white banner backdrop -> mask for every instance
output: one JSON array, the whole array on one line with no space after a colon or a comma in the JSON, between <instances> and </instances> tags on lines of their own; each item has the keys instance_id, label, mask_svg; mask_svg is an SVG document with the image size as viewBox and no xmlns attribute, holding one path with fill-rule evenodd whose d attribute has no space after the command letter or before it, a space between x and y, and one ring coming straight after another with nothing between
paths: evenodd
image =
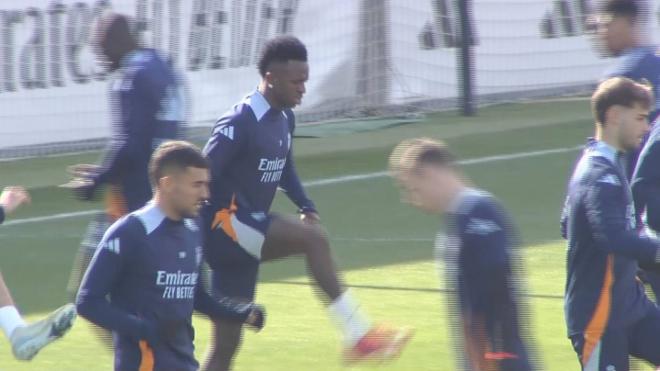
<instances>
[{"instance_id":1,"label":"white banner backdrop","mask_svg":"<svg viewBox=\"0 0 660 371\"><path fill-rule=\"evenodd\" d=\"M349 61L355 60L358 19L357 2L349 0L337 1L259 0L148 0L80 1L4 0L0 5L0 148L66 141L76 141L107 136L110 129L107 98L110 78L101 74L88 43L88 37L99 14L108 6L119 12L133 16L146 30L142 36L145 44L166 51L175 59L180 70L184 72L191 96L191 124L208 125L256 86L259 80L256 62L263 41L280 33L295 33L309 46L311 77L303 109L350 94L355 78Z\"/></svg>"},{"instance_id":2,"label":"white banner backdrop","mask_svg":"<svg viewBox=\"0 0 660 371\"><path fill-rule=\"evenodd\" d=\"M175 59L189 86L192 104L190 115L192 125L207 125L257 85L259 78L255 64L263 41L280 33L293 33L308 45L311 73L301 113L313 113L380 105L404 104L424 100L450 99L457 97L456 38L457 24L454 0L36 0L3 0L0 6L0 148L106 137L110 128L107 102L108 78L97 66L88 44L88 36L98 15L106 6L136 18L146 44L166 51ZM583 28L583 14L592 5L587 0L473 0L475 39L476 90L479 95L539 90L586 84L596 81L610 60L599 58ZM653 16L648 26L652 33L657 32L657 12L660 0L654 0L650 9Z\"/></svg>"},{"instance_id":3,"label":"white banner backdrop","mask_svg":"<svg viewBox=\"0 0 660 371\"><path fill-rule=\"evenodd\" d=\"M589 0L473 0L473 27L477 44L474 49L476 94L513 93L534 90L553 89L595 83L613 59L600 57L593 37L585 33L585 20L596 6L596 2ZM427 97L450 98L457 96L457 50L451 43L457 43L459 26L456 16L455 0L418 1L392 0L391 5L391 55L393 75L392 98L394 102L408 101ZM660 0L648 0L648 20L643 28L644 38L649 42L653 42L658 31L658 12Z\"/></svg>"}]
</instances>

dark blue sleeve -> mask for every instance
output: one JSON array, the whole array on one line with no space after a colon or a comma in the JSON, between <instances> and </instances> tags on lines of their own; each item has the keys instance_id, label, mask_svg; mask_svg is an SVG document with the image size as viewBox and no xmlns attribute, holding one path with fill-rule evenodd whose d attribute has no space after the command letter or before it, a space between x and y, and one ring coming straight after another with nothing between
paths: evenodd
<instances>
[{"instance_id":1,"label":"dark blue sleeve","mask_svg":"<svg viewBox=\"0 0 660 371\"><path fill-rule=\"evenodd\" d=\"M151 146L153 134L148 124L155 116L159 108L158 93L161 89L158 88L146 69L143 68L135 71L133 75L127 76L117 84L121 86L115 91L111 92L111 106L113 118L113 131L111 140L103 156L100 170L93 180L96 186L109 182L113 178L134 158L144 151L144 145Z\"/></svg>"},{"instance_id":2,"label":"dark blue sleeve","mask_svg":"<svg viewBox=\"0 0 660 371\"><path fill-rule=\"evenodd\" d=\"M652 138L644 148L633 177L632 186L633 197L635 202L635 208L640 214L646 212L646 221L649 227L655 231L660 231L660 142Z\"/></svg>"},{"instance_id":3,"label":"dark blue sleeve","mask_svg":"<svg viewBox=\"0 0 660 371\"><path fill-rule=\"evenodd\" d=\"M635 229L630 227L626 202L626 189L620 184L615 174L611 173L606 173L587 190L584 203L587 218L597 247L609 252L626 256L636 259L642 263L654 263L660 244L648 238L640 236Z\"/></svg>"},{"instance_id":4,"label":"dark blue sleeve","mask_svg":"<svg viewBox=\"0 0 660 371\"><path fill-rule=\"evenodd\" d=\"M280 187L286 194L291 201L299 208L301 212L317 212L316 206L306 193L296 170L293 153L293 136L295 129L295 115L291 110L287 110L286 113L289 123L291 146L287 159L280 183Z\"/></svg>"},{"instance_id":5,"label":"dark blue sleeve","mask_svg":"<svg viewBox=\"0 0 660 371\"><path fill-rule=\"evenodd\" d=\"M300 212L317 212L316 207L312 200L309 199L305 191L301 181L296 171L292 151L289 152L289 153L280 184L280 188L284 191L290 200L299 208Z\"/></svg>"},{"instance_id":6,"label":"dark blue sleeve","mask_svg":"<svg viewBox=\"0 0 660 371\"><path fill-rule=\"evenodd\" d=\"M470 298L473 308L489 307L503 300L507 303L507 296L493 295L494 291L500 293L504 288L495 287L492 283L504 281L503 276L509 267L509 253L512 237L509 232L510 228L505 221L505 216L494 206L483 203L474 208L469 214L461 216L462 263L461 270L469 286L467 291L471 293Z\"/></svg>"},{"instance_id":7,"label":"dark blue sleeve","mask_svg":"<svg viewBox=\"0 0 660 371\"><path fill-rule=\"evenodd\" d=\"M246 139L247 134L245 126L241 124L241 117L237 112L223 115L215 124L210 138L202 151L209 161L210 167L211 178L215 180L222 179L225 175L228 167L239 153ZM211 188L211 192L215 191Z\"/></svg>"},{"instance_id":8,"label":"dark blue sleeve","mask_svg":"<svg viewBox=\"0 0 660 371\"><path fill-rule=\"evenodd\" d=\"M5 218L5 212L3 207L1 205L0 207L0 224L2 224L4 222Z\"/></svg>"},{"instance_id":9,"label":"dark blue sleeve","mask_svg":"<svg viewBox=\"0 0 660 371\"><path fill-rule=\"evenodd\" d=\"M194 309L199 312L208 316L213 319L224 319L242 323L247 319L252 309L252 303L239 303L228 300L214 300L203 287L202 281L200 279L196 288L194 303Z\"/></svg>"},{"instance_id":10,"label":"dark blue sleeve","mask_svg":"<svg viewBox=\"0 0 660 371\"><path fill-rule=\"evenodd\" d=\"M461 272L464 278L466 287L466 295L464 299L471 317L468 327L468 338L472 343L487 342L487 346L479 349L489 349L490 355L503 355L521 360L526 357L520 334L518 307L513 270L518 267L512 262L515 257L514 250L517 238L514 233L508 217L498 203L482 202L469 214L462 218L462 261Z\"/></svg>"},{"instance_id":11,"label":"dark blue sleeve","mask_svg":"<svg viewBox=\"0 0 660 371\"><path fill-rule=\"evenodd\" d=\"M114 306L108 301L107 297L117 286L132 252L144 237L144 231L127 222L128 219L122 219L110 228L102 240L84 276L76 301L77 310L80 315L100 327L139 339L153 340L156 335L156 331L152 324L132 314L126 312Z\"/></svg>"}]
</instances>

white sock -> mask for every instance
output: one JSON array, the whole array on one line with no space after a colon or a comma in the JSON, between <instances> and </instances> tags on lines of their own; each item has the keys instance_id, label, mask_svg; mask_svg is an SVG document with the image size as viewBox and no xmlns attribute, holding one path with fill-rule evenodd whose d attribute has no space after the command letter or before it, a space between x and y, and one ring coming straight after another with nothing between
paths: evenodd
<instances>
[{"instance_id":1,"label":"white sock","mask_svg":"<svg viewBox=\"0 0 660 371\"><path fill-rule=\"evenodd\" d=\"M331 316L343 333L346 343L351 346L356 344L370 330L371 326L370 322L360 310L359 305L352 297L347 290L328 306L328 310Z\"/></svg>"},{"instance_id":2,"label":"white sock","mask_svg":"<svg viewBox=\"0 0 660 371\"><path fill-rule=\"evenodd\" d=\"M0 308L0 326L8 339L12 336L11 335L16 328L25 326L27 324L23 319L15 306L5 306Z\"/></svg>"}]
</instances>

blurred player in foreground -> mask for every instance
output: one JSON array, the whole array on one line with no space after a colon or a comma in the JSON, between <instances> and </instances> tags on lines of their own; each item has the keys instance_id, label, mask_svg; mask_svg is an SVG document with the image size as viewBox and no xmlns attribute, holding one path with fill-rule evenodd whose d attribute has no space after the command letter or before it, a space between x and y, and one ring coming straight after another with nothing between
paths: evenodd
<instances>
[{"instance_id":1,"label":"blurred player in foreground","mask_svg":"<svg viewBox=\"0 0 660 371\"><path fill-rule=\"evenodd\" d=\"M264 325L264 311L254 304L233 303L213 300L202 286L199 271L202 260L202 235L198 225L198 211L208 196L209 175L207 161L196 147L187 142L166 142L155 151L150 167L150 174L155 193L151 202L114 223L106 233L85 275L78 297L77 305L80 315L100 326L113 331L115 351L115 370L156 370L197 371L199 366L194 357L192 315L194 309L213 318L249 324L258 330Z\"/></svg>"},{"instance_id":2,"label":"blurred player in foreground","mask_svg":"<svg viewBox=\"0 0 660 371\"><path fill-rule=\"evenodd\" d=\"M297 174L292 155L292 139L295 126L295 117L291 109L301 103L309 71L306 47L296 37L280 36L266 42L258 66L262 78L257 89L223 115L217 122L204 150L211 164L210 206L205 209L205 256L213 272L214 294L251 301L254 297L260 263L297 255L304 255L310 273L329 302L328 310L345 336L344 360L349 363L369 359L391 359L398 355L411 336L411 331L372 325L340 280L326 233L320 225L320 219L314 204L307 196ZM212 342L207 362L202 369L209 371L228 370L239 346L242 332L240 324L215 321ZM279 186L299 208L301 218L296 218L270 213L270 208Z\"/></svg>"},{"instance_id":3,"label":"blurred player in foreground","mask_svg":"<svg viewBox=\"0 0 660 371\"><path fill-rule=\"evenodd\" d=\"M65 334L72 326L76 316L75 307L71 304L66 305L51 313L47 318L31 324L25 322L16 308L8 288L5 283L3 278L0 274L0 327L10 341L15 358L22 360L30 360L44 347ZM20 205L30 202L30 196L23 187L6 187L0 195L0 224L4 221L5 217L17 209Z\"/></svg>"},{"instance_id":4,"label":"blurred player in foreground","mask_svg":"<svg viewBox=\"0 0 660 371\"><path fill-rule=\"evenodd\" d=\"M454 156L443 143L427 138L405 140L399 144L390 156L390 171L401 189L402 201L431 214L442 215L446 218L446 238L437 240L438 253L444 260L448 286L455 290L457 296L451 302L450 313L457 315L451 319L459 321L454 331L459 369L484 371L488 370L523 371L532 369L526 344L522 335L525 319L521 312L520 298L517 294L517 239L508 214L497 200L490 194L471 187L456 163Z\"/></svg>"},{"instance_id":5,"label":"blurred player in foreground","mask_svg":"<svg viewBox=\"0 0 660 371\"><path fill-rule=\"evenodd\" d=\"M660 241L638 234L632 195L624 169L625 153L638 147L648 128L648 116L654 102L653 93L649 87L620 76L602 82L592 96L592 108L595 120L595 140L590 140L570 179L561 225L563 236L568 239L565 314L569 337L576 352L583 370L608 370L629 371L629 355L660 366L660 309L648 299L643 286L636 277L639 266L657 271L660 266Z\"/></svg>"},{"instance_id":6,"label":"blurred player in foreground","mask_svg":"<svg viewBox=\"0 0 660 371\"><path fill-rule=\"evenodd\" d=\"M180 78L169 60L156 50L141 48L131 30L129 19L121 15L110 13L102 17L96 29L93 43L98 56L109 65L109 70L117 73L111 84L110 101L113 120L113 129L111 141L103 156L101 165L78 165L70 167L69 171L75 178L66 187L72 188L76 197L85 200L93 199L101 187L106 186L106 211L97 215L89 225L75 260L68 287L69 294L75 299L82 276L104 233L111 223L127 213L141 208L153 196L148 174L148 163L153 150L163 141L183 137L184 102Z\"/></svg>"}]
</instances>

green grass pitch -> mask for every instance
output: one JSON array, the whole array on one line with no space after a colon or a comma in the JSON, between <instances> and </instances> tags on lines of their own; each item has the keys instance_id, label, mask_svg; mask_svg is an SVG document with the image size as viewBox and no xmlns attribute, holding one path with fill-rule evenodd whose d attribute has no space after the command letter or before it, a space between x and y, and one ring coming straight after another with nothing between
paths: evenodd
<instances>
[{"instance_id":1,"label":"green grass pitch","mask_svg":"<svg viewBox=\"0 0 660 371\"><path fill-rule=\"evenodd\" d=\"M453 351L449 338L446 311L447 294L440 290L444 285L433 257L433 239L442 221L400 204L398 194L391 180L385 177L310 187L309 192L318 205L346 280L374 320L415 327L416 335L398 362L377 368L385 370L453 370ZM304 181L383 171L390 151L397 142L407 137L426 136L445 139L463 159L579 146L593 130L587 100L568 101L501 105L483 109L475 118L458 117L453 113L433 114L422 122L368 132L342 133L321 138L296 139L297 166ZM565 335L562 298L565 275L565 244L559 240L558 220L568 174L579 152L569 150L558 153L466 165L465 170L474 183L498 196L512 212L521 233L532 318L532 330L545 370L578 370L576 358ZM267 327L259 334L247 333L235 370L340 370L340 339L306 276L303 262L299 258L263 265L257 301L266 305L269 314ZM73 217L0 227L0 262L3 273L21 310L31 319L36 319L65 302L65 287L73 256L88 221L88 217ZM26 184L33 194L33 204L11 218L20 219L96 208L100 205L79 203L54 186L66 180L65 165L96 160L97 153L0 162L1 185ZM7 341L0 341L0 370L28 370L83 371L112 369L112 355L101 346L85 321L81 319L66 337L44 350L30 363L13 361ZM196 316L197 348L200 359L209 338L209 321ZM279 194L275 207L277 211L290 212L295 208Z\"/></svg>"}]
</instances>

